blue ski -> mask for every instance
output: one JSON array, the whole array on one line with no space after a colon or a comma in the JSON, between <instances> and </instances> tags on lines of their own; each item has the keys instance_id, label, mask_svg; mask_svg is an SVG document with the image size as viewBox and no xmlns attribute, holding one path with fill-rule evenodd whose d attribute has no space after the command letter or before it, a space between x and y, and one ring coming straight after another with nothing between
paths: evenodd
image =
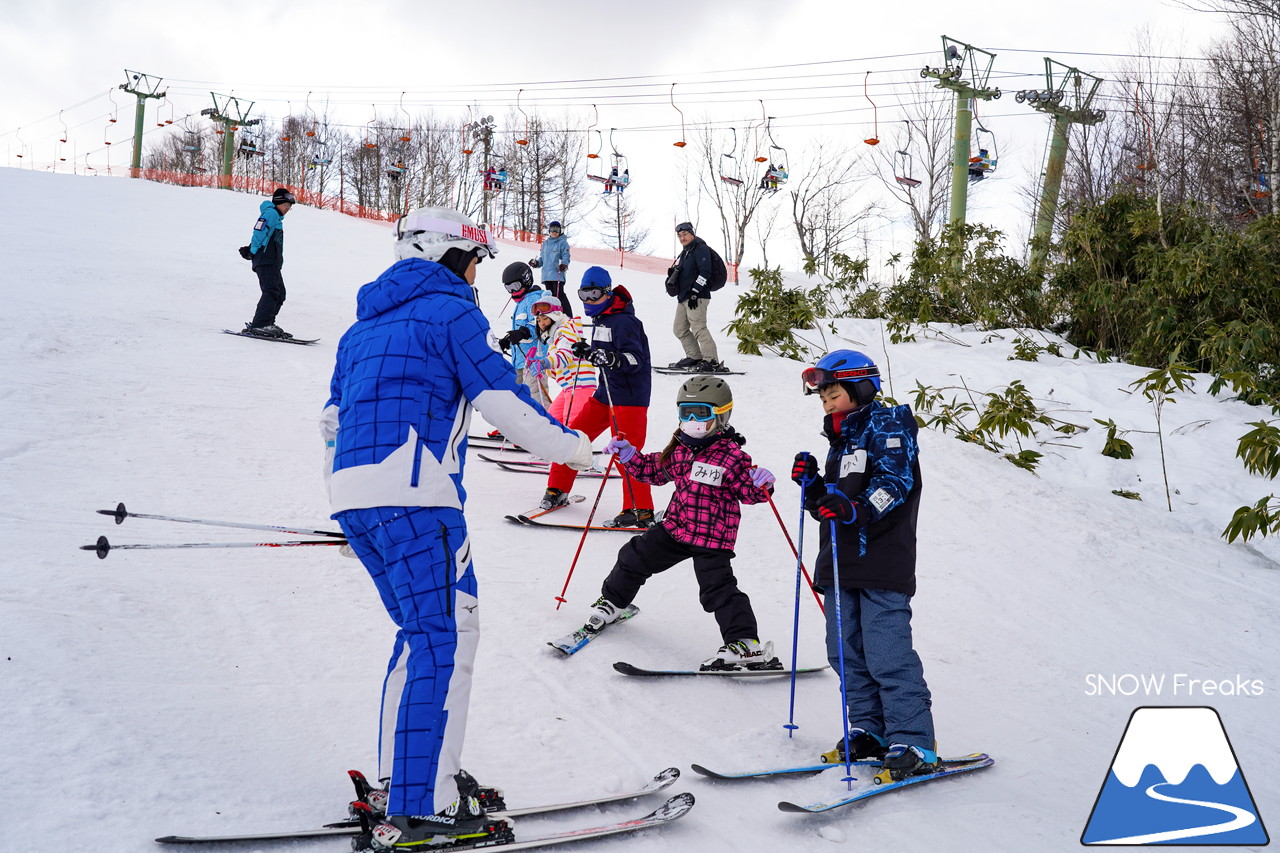
<instances>
[{"instance_id":1,"label":"blue ski","mask_svg":"<svg viewBox=\"0 0 1280 853\"><path fill-rule=\"evenodd\" d=\"M844 768L844 762L829 763L825 762L819 763L743 771L717 771L698 764L691 765L692 769L699 774L715 779L726 780L759 779L781 776L817 773L834 768ZM940 759L944 767L969 764L989 758L985 753L976 753L960 757ZM879 767L881 763L878 759L850 761L851 766Z\"/></svg>"},{"instance_id":2,"label":"blue ski","mask_svg":"<svg viewBox=\"0 0 1280 853\"><path fill-rule=\"evenodd\" d=\"M580 629L557 640L548 642L548 645L567 656L573 655L610 626L634 617L641 611L634 605L629 605L620 611L614 622L604 625L598 630L591 630L586 624Z\"/></svg>"},{"instance_id":3,"label":"blue ski","mask_svg":"<svg viewBox=\"0 0 1280 853\"><path fill-rule=\"evenodd\" d=\"M990 757L986 756L970 762L947 765L935 772L911 776L901 780L872 785L853 791L834 799L807 805L801 805L785 801L779 802L778 807L781 811L799 813L821 813L902 788L992 766L995 760Z\"/></svg>"}]
</instances>

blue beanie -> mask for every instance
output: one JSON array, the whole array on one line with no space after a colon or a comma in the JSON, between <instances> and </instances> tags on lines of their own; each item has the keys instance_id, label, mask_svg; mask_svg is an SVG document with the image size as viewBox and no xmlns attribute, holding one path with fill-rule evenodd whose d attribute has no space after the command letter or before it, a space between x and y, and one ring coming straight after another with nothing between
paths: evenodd
<instances>
[{"instance_id":1,"label":"blue beanie","mask_svg":"<svg viewBox=\"0 0 1280 853\"><path fill-rule=\"evenodd\" d=\"M604 268L597 266L592 266L584 271L581 282L580 287L597 287L609 290L612 284L610 275Z\"/></svg>"}]
</instances>

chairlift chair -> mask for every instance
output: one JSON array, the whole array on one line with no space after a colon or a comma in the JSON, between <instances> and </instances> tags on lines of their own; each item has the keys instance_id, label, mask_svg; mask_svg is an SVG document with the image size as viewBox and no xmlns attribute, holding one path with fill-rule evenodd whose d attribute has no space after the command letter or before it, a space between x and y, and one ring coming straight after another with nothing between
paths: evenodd
<instances>
[{"instance_id":1,"label":"chairlift chair","mask_svg":"<svg viewBox=\"0 0 1280 853\"><path fill-rule=\"evenodd\" d=\"M720 162L719 177L725 183L735 187L740 187L745 183L737 175L738 170L736 156L737 143L736 128L730 128L733 135L733 144L730 152L722 153ZM726 168L726 159L728 163Z\"/></svg>"},{"instance_id":2,"label":"chairlift chair","mask_svg":"<svg viewBox=\"0 0 1280 853\"><path fill-rule=\"evenodd\" d=\"M919 186L922 182L912 176L912 157L907 150L896 150L894 165L894 173L895 181L904 186L909 190Z\"/></svg>"}]
</instances>

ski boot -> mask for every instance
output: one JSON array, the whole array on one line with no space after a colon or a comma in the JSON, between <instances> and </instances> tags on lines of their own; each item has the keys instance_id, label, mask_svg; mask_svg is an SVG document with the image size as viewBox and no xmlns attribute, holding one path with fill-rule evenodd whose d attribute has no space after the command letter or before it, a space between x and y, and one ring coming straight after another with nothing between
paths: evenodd
<instances>
[{"instance_id":1,"label":"ski boot","mask_svg":"<svg viewBox=\"0 0 1280 853\"><path fill-rule=\"evenodd\" d=\"M539 504L539 508L544 511L554 509L568 504L569 500L567 495L563 490L556 488L547 488L542 499Z\"/></svg>"},{"instance_id":2,"label":"ski boot","mask_svg":"<svg viewBox=\"0 0 1280 853\"><path fill-rule=\"evenodd\" d=\"M630 528L647 529L655 524L654 510L650 509L639 509L627 508L614 518L604 523L604 527L617 528Z\"/></svg>"},{"instance_id":3,"label":"ski boot","mask_svg":"<svg viewBox=\"0 0 1280 853\"><path fill-rule=\"evenodd\" d=\"M380 819L385 816L388 797L389 778L380 779L381 787L376 787L359 771L351 769L348 773L356 791L357 801L367 804L373 817ZM475 795L486 812L503 811L507 808L502 790L491 787L480 786L468 772L461 769L457 777L464 777L468 785L474 785ZM356 813L356 809L352 808L350 813L352 821L357 821L359 817Z\"/></svg>"},{"instance_id":4,"label":"ski boot","mask_svg":"<svg viewBox=\"0 0 1280 853\"><path fill-rule=\"evenodd\" d=\"M900 744L892 744L883 759L881 771L874 776L873 781L876 785L901 781L911 776L923 775L935 772L940 768L941 764L936 751Z\"/></svg>"},{"instance_id":5,"label":"ski boot","mask_svg":"<svg viewBox=\"0 0 1280 853\"><path fill-rule=\"evenodd\" d=\"M668 369L677 370L692 370L700 361L700 359L685 357L668 365Z\"/></svg>"},{"instance_id":6,"label":"ski boot","mask_svg":"<svg viewBox=\"0 0 1280 853\"><path fill-rule=\"evenodd\" d=\"M773 645L771 641L762 644L756 639L741 639L727 642L719 648L715 655L702 663L700 667L700 671L724 671L747 670L782 669L782 664L773 654Z\"/></svg>"},{"instance_id":7,"label":"ski boot","mask_svg":"<svg viewBox=\"0 0 1280 853\"><path fill-rule=\"evenodd\" d=\"M599 631L604 627L617 619L622 609L609 602L605 597L600 596L593 604L585 626L587 630L594 633Z\"/></svg>"},{"instance_id":8,"label":"ski boot","mask_svg":"<svg viewBox=\"0 0 1280 853\"><path fill-rule=\"evenodd\" d=\"M873 759L882 761L888 749L883 739L860 728L852 728L849 732L849 741L852 745L852 749L848 757L850 761L856 761ZM845 763L846 758L845 741L843 737L836 745L834 749L821 755L821 762L829 764Z\"/></svg>"},{"instance_id":9,"label":"ski boot","mask_svg":"<svg viewBox=\"0 0 1280 853\"><path fill-rule=\"evenodd\" d=\"M479 787L469 774L461 772L454 777L459 789L459 798L435 815L419 816L392 815L375 824L371 807L364 803L353 804L368 832L368 849L373 851L418 850L447 847L458 843L473 844L507 843L515 840L511 822L504 818L488 816L478 799Z\"/></svg>"}]
</instances>

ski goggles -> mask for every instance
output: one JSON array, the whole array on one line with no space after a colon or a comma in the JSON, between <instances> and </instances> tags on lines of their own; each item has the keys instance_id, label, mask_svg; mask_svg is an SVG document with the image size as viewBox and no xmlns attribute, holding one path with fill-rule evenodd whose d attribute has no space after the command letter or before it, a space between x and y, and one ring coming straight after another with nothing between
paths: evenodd
<instances>
[{"instance_id":1,"label":"ski goggles","mask_svg":"<svg viewBox=\"0 0 1280 853\"><path fill-rule=\"evenodd\" d=\"M578 291L579 296L583 301L590 302L595 302L611 292L607 289L595 286L581 287Z\"/></svg>"},{"instance_id":2,"label":"ski goggles","mask_svg":"<svg viewBox=\"0 0 1280 853\"><path fill-rule=\"evenodd\" d=\"M713 420L716 416L729 412L732 408L732 401L718 408L705 403L687 403L683 402L678 404L678 419L683 422L694 421L704 422Z\"/></svg>"},{"instance_id":3,"label":"ski goggles","mask_svg":"<svg viewBox=\"0 0 1280 853\"><path fill-rule=\"evenodd\" d=\"M817 393L822 386L843 381L856 381L880 376L877 366L869 366L836 370L817 367L806 368L802 373L803 392L807 395Z\"/></svg>"},{"instance_id":4,"label":"ski goggles","mask_svg":"<svg viewBox=\"0 0 1280 853\"><path fill-rule=\"evenodd\" d=\"M563 312L563 306L558 302L546 302L540 301L533 304L531 311L536 316L542 316L557 312Z\"/></svg>"},{"instance_id":5,"label":"ski goggles","mask_svg":"<svg viewBox=\"0 0 1280 853\"><path fill-rule=\"evenodd\" d=\"M505 282L503 286L507 293L514 295L529 287L529 284L520 280L509 282Z\"/></svg>"}]
</instances>

